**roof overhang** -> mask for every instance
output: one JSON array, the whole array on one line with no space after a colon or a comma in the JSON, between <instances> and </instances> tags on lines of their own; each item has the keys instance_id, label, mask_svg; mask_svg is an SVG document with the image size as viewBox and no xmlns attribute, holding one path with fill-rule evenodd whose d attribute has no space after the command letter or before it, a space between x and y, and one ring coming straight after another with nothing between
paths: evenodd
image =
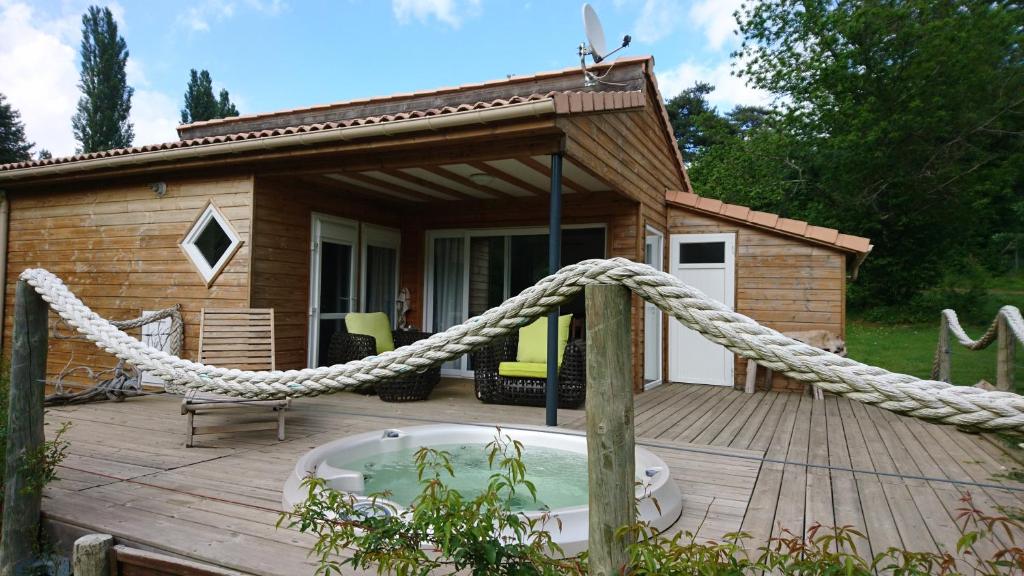
<instances>
[{"instance_id":1,"label":"roof overhang","mask_svg":"<svg viewBox=\"0 0 1024 576\"><path fill-rule=\"evenodd\" d=\"M725 203L719 200L682 192L668 191L666 195L667 203L671 206L691 211L718 219L725 220L800 240L804 242L834 249L847 255L847 267L849 278L855 279L860 266L873 249L870 239L842 233L835 229L813 225L805 221L785 218L775 214L753 210L748 207Z\"/></svg>"}]
</instances>

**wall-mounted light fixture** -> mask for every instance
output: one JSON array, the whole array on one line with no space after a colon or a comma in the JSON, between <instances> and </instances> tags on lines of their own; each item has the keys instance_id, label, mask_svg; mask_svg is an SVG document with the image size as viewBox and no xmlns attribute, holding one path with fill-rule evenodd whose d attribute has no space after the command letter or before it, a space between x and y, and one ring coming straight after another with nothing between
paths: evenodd
<instances>
[{"instance_id":1,"label":"wall-mounted light fixture","mask_svg":"<svg viewBox=\"0 0 1024 576\"><path fill-rule=\"evenodd\" d=\"M166 194L166 183L162 181L158 182L152 183L151 182L150 187L156 195L157 197L162 199Z\"/></svg>"}]
</instances>

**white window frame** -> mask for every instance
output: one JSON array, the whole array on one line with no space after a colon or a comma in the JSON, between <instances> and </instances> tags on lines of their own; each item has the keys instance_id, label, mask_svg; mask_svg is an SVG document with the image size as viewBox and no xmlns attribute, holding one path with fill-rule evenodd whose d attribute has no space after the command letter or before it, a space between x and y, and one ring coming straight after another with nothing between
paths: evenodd
<instances>
[{"instance_id":1,"label":"white window frame","mask_svg":"<svg viewBox=\"0 0 1024 576\"><path fill-rule=\"evenodd\" d=\"M361 263L359 245L359 222L326 214L314 212L311 215L310 270L307 361L309 367L314 367L318 364L320 318L320 282L321 278L320 255L320 243L325 239L339 244L351 245L353 259L350 277L349 293L354 296L350 310L358 310L360 303L357 293L357 276ZM342 233L333 235L324 233L325 222L343 228Z\"/></svg>"},{"instance_id":2,"label":"white window frame","mask_svg":"<svg viewBox=\"0 0 1024 576\"><path fill-rule=\"evenodd\" d=\"M469 279L470 239L474 237L506 236L506 256L508 255L509 237L524 235L549 234L549 226L530 227L480 228L462 228L427 230L425 236L424 304L422 322L425 331L433 332L433 301L434 241L439 238L462 238L464 255L463 286L468 288ZM579 229L601 229L604 233L604 257L608 255L610 242L607 223L562 225L562 230ZM474 372L465 368L467 360L464 355L457 360L462 368L456 369L442 369L442 376L472 379ZM462 309L463 317L469 318L469 296L467 288L464 294ZM505 283L506 299L511 296L508 292L508 287L510 260L505 258Z\"/></svg>"},{"instance_id":3,"label":"white window frame","mask_svg":"<svg viewBox=\"0 0 1024 576\"><path fill-rule=\"evenodd\" d=\"M658 362L657 367L658 377L644 384L644 389L649 390L658 386L664 382L665 347L666 341L664 333L665 319L665 314L658 310L657 332L658 336ZM666 234L648 224L645 228L645 253L649 237L658 237L656 253L652 257L656 269L663 272L665 268L665 250ZM646 365L647 359L645 346L644 355L644 377L646 380ZM645 301L645 313L649 307L657 307L653 304Z\"/></svg>"},{"instance_id":4,"label":"white window frame","mask_svg":"<svg viewBox=\"0 0 1024 576\"><path fill-rule=\"evenodd\" d=\"M185 237L181 241L179 245L204 281L207 287L210 287L242 245L243 241L238 233L214 202L210 200L193 223ZM214 265L210 265L195 243L199 236L207 227L214 219L229 238L231 242L228 247Z\"/></svg>"},{"instance_id":5,"label":"white window frame","mask_svg":"<svg viewBox=\"0 0 1024 576\"><path fill-rule=\"evenodd\" d=\"M360 311L366 312L367 292L367 274L366 265L368 261L368 248L371 246L394 249L396 255L395 262L395 281L392 291L394 298L397 299L399 287L401 283L400 273L401 243L401 232L397 229L371 224L361 224L360 275ZM397 316L397 309L393 315L392 329L396 328Z\"/></svg>"}]
</instances>

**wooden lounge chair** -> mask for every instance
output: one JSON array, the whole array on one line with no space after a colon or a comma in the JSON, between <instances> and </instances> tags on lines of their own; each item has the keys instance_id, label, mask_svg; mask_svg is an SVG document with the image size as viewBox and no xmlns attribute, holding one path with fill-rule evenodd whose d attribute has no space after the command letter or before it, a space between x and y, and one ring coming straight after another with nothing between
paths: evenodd
<instances>
[{"instance_id":1,"label":"wooden lounge chair","mask_svg":"<svg viewBox=\"0 0 1024 576\"><path fill-rule=\"evenodd\" d=\"M386 315L379 312L373 313L350 313L345 316L346 331L339 331L332 336L328 352L328 363L333 364L345 363L393 350L431 336L431 334L417 331L391 330L389 321ZM426 400L440 380L440 366L419 373L413 372L374 385L374 390L381 400L389 402L400 402Z\"/></svg>"},{"instance_id":2,"label":"wooden lounge chair","mask_svg":"<svg viewBox=\"0 0 1024 576\"><path fill-rule=\"evenodd\" d=\"M273 309L204 309L201 313L201 322L199 348L199 362L218 366L258 371L275 370L274 320ZM277 429L278 440L285 440L285 426L284 413L290 405L290 398L275 400L247 400L229 396L189 390L182 402L181 408L182 414L187 416L186 447L192 447L194 435ZM194 418L197 414L232 408L251 410L272 410L276 415L276 421L202 426L194 426Z\"/></svg>"},{"instance_id":3,"label":"wooden lounge chair","mask_svg":"<svg viewBox=\"0 0 1024 576\"><path fill-rule=\"evenodd\" d=\"M486 403L544 406L546 401L547 343L547 318L541 318L504 339L473 352L474 383L477 398ZM581 340L569 340L571 315L561 316L559 323L559 337L560 343L558 405L563 408L577 408L583 404L586 396L585 381L585 343Z\"/></svg>"}]
</instances>

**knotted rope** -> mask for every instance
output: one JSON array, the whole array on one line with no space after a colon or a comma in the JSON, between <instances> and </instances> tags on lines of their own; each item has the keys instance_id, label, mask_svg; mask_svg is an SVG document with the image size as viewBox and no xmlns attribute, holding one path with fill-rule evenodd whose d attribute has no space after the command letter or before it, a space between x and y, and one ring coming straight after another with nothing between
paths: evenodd
<instances>
[{"instance_id":1,"label":"knotted rope","mask_svg":"<svg viewBox=\"0 0 1024 576\"><path fill-rule=\"evenodd\" d=\"M157 350L124 333L84 305L57 277L43 269L28 269L20 275L72 326L103 349L174 384L211 392L256 399L317 395L339 391L428 368L460 356L510 333L573 297L589 284L616 284L624 286L710 340L725 346L736 354L798 380L842 396L926 420L983 430L1008 430L1024 434L1024 398L1012 393L957 386L933 380L925 380L867 365L800 343L733 311L671 275L623 258L591 260L568 266L487 312L414 344L346 364L300 370L257 372L228 369L195 363Z\"/></svg>"}]
</instances>

